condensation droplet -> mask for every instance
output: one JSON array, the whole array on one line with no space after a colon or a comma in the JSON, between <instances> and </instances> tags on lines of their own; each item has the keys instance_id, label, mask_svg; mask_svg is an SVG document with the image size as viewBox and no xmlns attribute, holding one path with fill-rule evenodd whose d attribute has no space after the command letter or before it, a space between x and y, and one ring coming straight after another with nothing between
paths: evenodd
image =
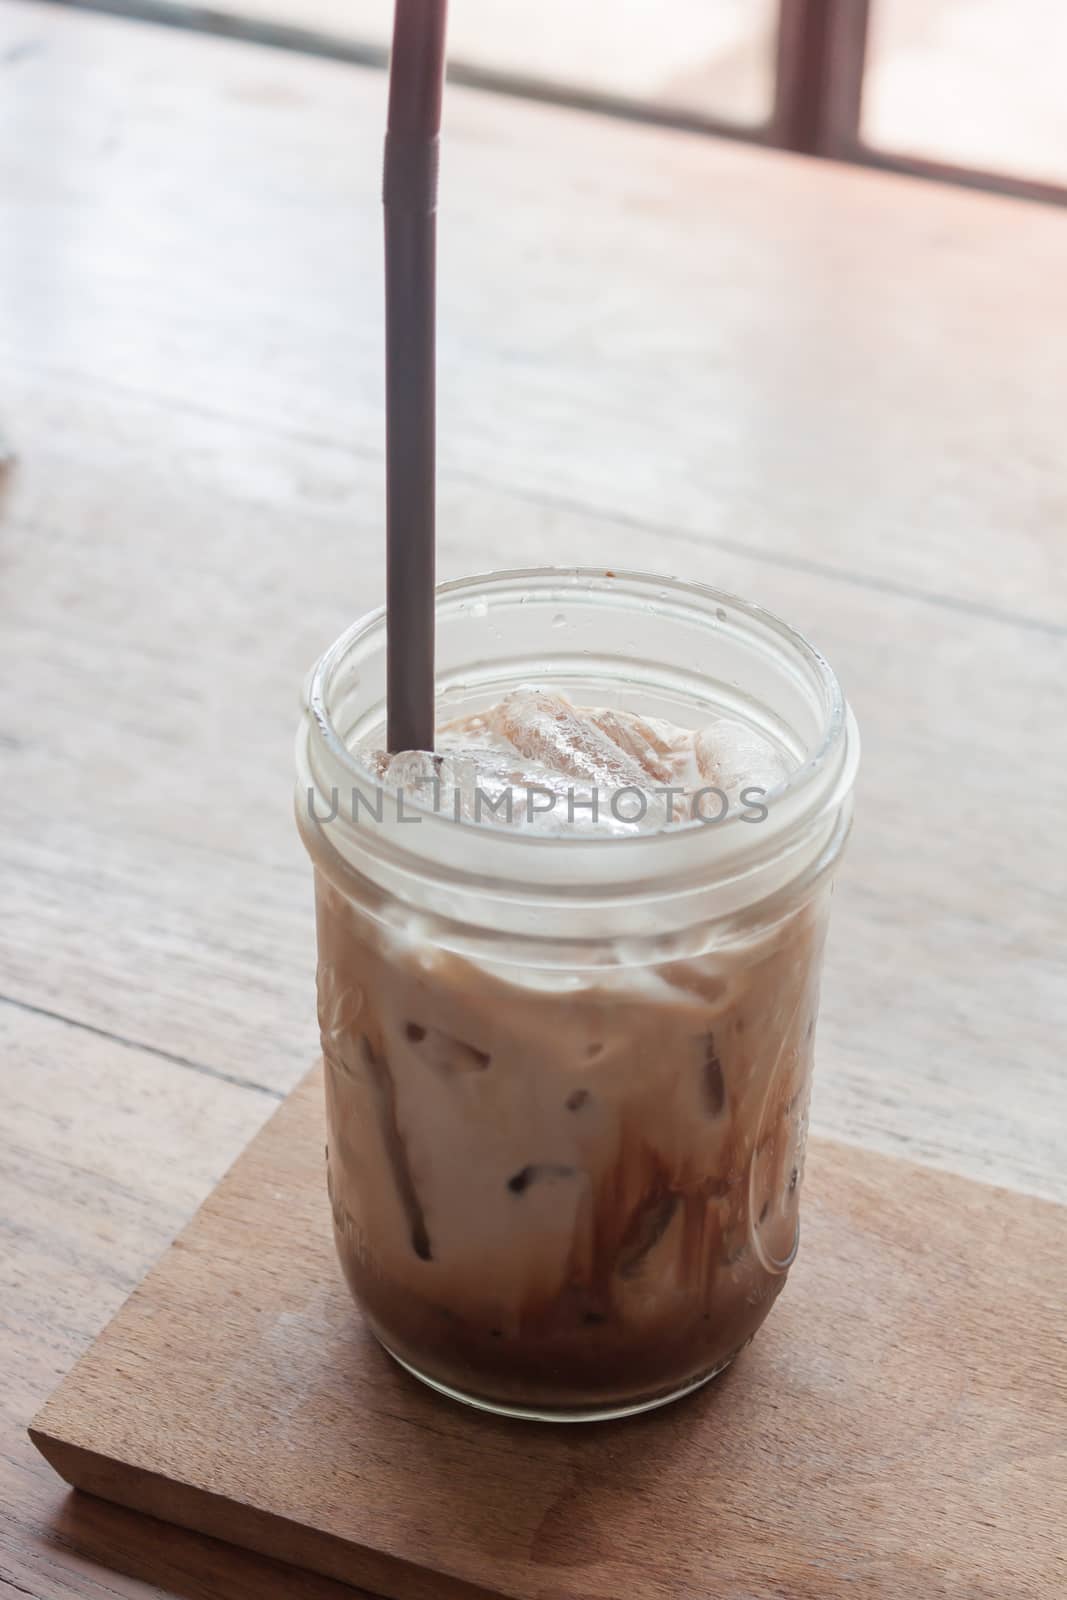
<instances>
[{"instance_id":1,"label":"condensation droplet","mask_svg":"<svg viewBox=\"0 0 1067 1600\"><path fill-rule=\"evenodd\" d=\"M556 613L552 619L551 625L555 628L559 628L566 625L566 616L562 613Z\"/></svg>"},{"instance_id":2,"label":"condensation droplet","mask_svg":"<svg viewBox=\"0 0 1067 1600\"><path fill-rule=\"evenodd\" d=\"M487 615L489 609L488 600L484 597L477 597L470 604L470 614L477 617L483 617Z\"/></svg>"}]
</instances>

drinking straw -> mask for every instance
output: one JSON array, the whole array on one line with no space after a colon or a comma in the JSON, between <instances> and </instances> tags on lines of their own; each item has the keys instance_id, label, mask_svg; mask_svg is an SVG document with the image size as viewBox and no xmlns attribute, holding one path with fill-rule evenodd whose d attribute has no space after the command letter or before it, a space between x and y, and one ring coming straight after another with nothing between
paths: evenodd
<instances>
[{"instance_id":1,"label":"drinking straw","mask_svg":"<svg viewBox=\"0 0 1067 1600\"><path fill-rule=\"evenodd\" d=\"M396 0L383 183L385 231L387 478L387 750L433 749L434 733L435 438L435 310L437 182L447 0Z\"/></svg>"}]
</instances>

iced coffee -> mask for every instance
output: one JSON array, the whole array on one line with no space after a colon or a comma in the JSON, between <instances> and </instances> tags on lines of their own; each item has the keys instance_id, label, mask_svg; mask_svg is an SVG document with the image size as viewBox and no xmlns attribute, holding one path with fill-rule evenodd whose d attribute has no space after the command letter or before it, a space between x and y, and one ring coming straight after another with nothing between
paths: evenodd
<instances>
[{"instance_id":1,"label":"iced coffee","mask_svg":"<svg viewBox=\"0 0 1067 1600\"><path fill-rule=\"evenodd\" d=\"M300 822L316 867L319 1011L328 1109L328 1185L340 1262L353 1293L382 1344L417 1375L462 1399L524 1416L616 1416L681 1394L722 1370L755 1333L783 1286L798 1245L800 1195L829 874L848 820L835 812L801 850L768 849L768 826L802 768L806 751L776 718L748 716L740 702L688 704L686 722L662 714L666 700L617 684L609 701L552 681L546 672L486 696L470 683L443 699L434 751L386 754L370 717L347 734L360 785L351 815ZM519 860L515 881L498 868Z\"/></svg>"}]
</instances>

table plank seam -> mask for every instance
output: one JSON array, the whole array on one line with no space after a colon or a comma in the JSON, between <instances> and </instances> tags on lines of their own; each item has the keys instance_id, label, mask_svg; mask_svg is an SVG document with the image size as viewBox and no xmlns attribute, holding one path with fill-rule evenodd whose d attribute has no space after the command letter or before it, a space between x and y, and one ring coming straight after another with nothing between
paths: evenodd
<instances>
[{"instance_id":1,"label":"table plank seam","mask_svg":"<svg viewBox=\"0 0 1067 1600\"><path fill-rule=\"evenodd\" d=\"M17 1582L9 1576L2 1570L0 1570L0 1581L8 1588L19 1594L29 1596L31 1600L39 1600L38 1594L34 1591Z\"/></svg>"},{"instance_id":2,"label":"table plank seam","mask_svg":"<svg viewBox=\"0 0 1067 1600\"><path fill-rule=\"evenodd\" d=\"M51 1009L0 992L0 1003L30 1014L58 1022L127 1048L142 1052L220 1082L265 1095L278 1102L285 1100L285 1092L213 1066L66 1015Z\"/></svg>"},{"instance_id":3,"label":"table plank seam","mask_svg":"<svg viewBox=\"0 0 1067 1600\"><path fill-rule=\"evenodd\" d=\"M1067 638L1067 624L995 607L875 574L866 574L833 564L764 548L723 535L628 515L620 509L596 507L577 498L509 485L467 470L442 468L440 479L462 482L519 499L533 505L701 547L710 546L737 557L866 590L946 609L974 618L1033 631L1056 638Z\"/></svg>"},{"instance_id":4,"label":"table plank seam","mask_svg":"<svg viewBox=\"0 0 1067 1600\"><path fill-rule=\"evenodd\" d=\"M713 547L728 555L767 566L914 603L1056 639L1067 639L1067 624L1001 608L889 578L766 548L705 531L628 515L618 508L600 508L578 498L549 494L465 470L439 464L438 479L441 484L456 483L483 490L535 507L580 517L605 527L617 527L702 548ZM280 438L290 444L323 448L384 464L384 454L308 430L290 430L243 414L221 413L168 400L163 396L120 386L120 392L140 401L196 416L215 417L233 427ZM14 530L31 533L47 531L45 521L9 516L6 524ZM90 375L80 375L91 385L96 386Z\"/></svg>"},{"instance_id":5,"label":"table plank seam","mask_svg":"<svg viewBox=\"0 0 1067 1600\"><path fill-rule=\"evenodd\" d=\"M527 505L581 517L605 527L617 527L702 548L711 547L741 559L944 610L979 620L1059 639L1067 638L1067 623L1029 615L887 577L795 555L703 530L629 514L620 508L595 506L578 496L555 494L438 461L438 480L441 485L456 484L489 491ZM57 367L29 365L4 352L12 367L25 375L75 381L90 391L98 390L170 412L210 420L296 445L329 450L381 465L384 475L384 450L311 428L295 428L238 410L222 410L132 385L106 380L88 371L66 371ZM12 516L8 525L20 527L24 520Z\"/></svg>"}]
</instances>

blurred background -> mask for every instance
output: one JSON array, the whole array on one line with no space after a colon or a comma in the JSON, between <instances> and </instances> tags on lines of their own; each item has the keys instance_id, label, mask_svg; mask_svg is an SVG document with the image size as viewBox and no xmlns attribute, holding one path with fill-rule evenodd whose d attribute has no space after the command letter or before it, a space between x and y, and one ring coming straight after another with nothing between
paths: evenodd
<instances>
[{"instance_id":1,"label":"blurred background","mask_svg":"<svg viewBox=\"0 0 1067 1600\"><path fill-rule=\"evenodd\" d=\"M1067 199L1067 98L1062 90L1067 51L1067 4L1062 0L537 0L450 0L450 57L458 80L684 126L696 126L782 147L1055 200ZM101 0L101 8L141 15L161 15L201 28L269 35L317 53L384 59L393 21L391 0L223 0L211 11L166 0Z\"/></svg>"}]
</instances>

